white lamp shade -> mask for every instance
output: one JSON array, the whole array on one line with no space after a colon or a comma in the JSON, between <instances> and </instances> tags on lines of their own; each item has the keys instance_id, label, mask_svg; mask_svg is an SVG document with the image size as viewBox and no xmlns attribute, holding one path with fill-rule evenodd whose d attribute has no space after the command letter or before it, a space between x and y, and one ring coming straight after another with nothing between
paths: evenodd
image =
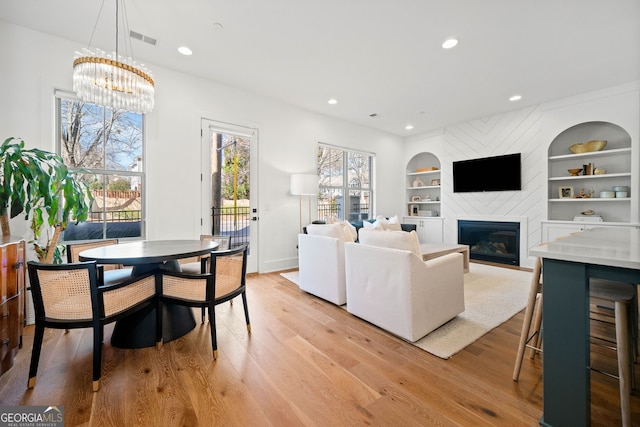
<instances>
[{"instance_id":1,"label":"white lamp shade","mask_svg":"<svg viewBox=\"0 0 640 427\"><path fill-rule=\"evenodd\" d=\"M319 180L317 175L313 174L292 174L291 177L291 185L290 190L292 195L317 195L318 191L318 184Z\"/></svg>"}]
</instances>

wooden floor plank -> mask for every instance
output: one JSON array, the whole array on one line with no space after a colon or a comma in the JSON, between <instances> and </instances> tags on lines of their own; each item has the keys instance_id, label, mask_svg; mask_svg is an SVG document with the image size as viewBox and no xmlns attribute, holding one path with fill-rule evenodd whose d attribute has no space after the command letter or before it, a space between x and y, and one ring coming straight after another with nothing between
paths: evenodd
<instances>
[{"instance_id":1,"label":"wooden floor plank","mask_svg":"<svg viewBox=\"0 0 640 427\"><path fill-rule=\"evenodd\" d=\"M101 387L97 393L91 392L92 340L90 330L46 330L37 384L33 390L26 389L34 326L25 328L24 345L17 355L14 366L0 378L0 405L60 405L65 407L65 426L212 426L332 426L355 425L388 426L462 426L473 425L536 426L542 412L542 361L525 358L519 382L513 382L511 377L523 314L519 314L447 360L431 355L321 299L305 293L276 272L248 277L248 296L252 333L247 333L241 299L216 307L219 356L217 362L212 359L209 323L200 324L199 310L194 311L198 322L194 330L158 350L154 348L128 350L111 347L109 340L113 327L106 326ZM592 373L592 426L607 426L620 424L618 385L616 380ZM605 366L615 368L615 353L598 350L594 358ZM632 415L635 425L640 425L640 397L632 395Z\"/></svg>"}]
</instances>

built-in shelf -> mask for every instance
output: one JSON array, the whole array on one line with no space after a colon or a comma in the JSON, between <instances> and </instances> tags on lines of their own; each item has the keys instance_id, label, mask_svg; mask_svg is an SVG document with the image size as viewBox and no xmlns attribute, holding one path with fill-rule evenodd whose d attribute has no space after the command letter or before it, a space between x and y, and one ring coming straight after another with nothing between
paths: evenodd
<instances>
[{"instance_id":1,"label":"built-in shelf","mask_svg":"<svg viewBox=\"0 0 640 427\"><path fill-rule=\"evenodd\" d=\"M549 202L577 203L578 202L603 202L607 203L616 202L627 202L631 201L631 198L625 198L565 198L549 199Z\"/></svg>"},{"instance_id":2,"label":"built-in shelf","mask_svg":"<svg viewBox=\"0 0 640 427\"><path fill-rule=\"evenodd\" d=\"M417 154L408 161L406 168L406 217L402 220L406 223L415 224L418 237L421 243L442 243L443 229L443 223L440 210L442 194L440 182L441 174L439 159L432 153L423 152ZM437 168L433 170L416 172L423 168ZM411 201L416 198L421 201Z\"/></svg>"},{"instance_id":3,"label":"built-in shelf","mask_svg":"<svg viewBox=\"0 0 640 427\"><path fill-rule=\"evenodd\" d=\"M548 158L550 161L561 160L570 160L584 158L600 157L614 155L631 153L631 147L625 148L605 150L584 153L574 154L561 155L551 156Z\"/></svg>"},{"instance_id":4,"label":"built-in shelf","mask_svg":"<svg viewBox=\"0 0 640 427\"><path fill-rule=\"evenodd\" d=\"M548 181L562 181L581 180L598 179L609 178L630 177L632 173L610 173L612 174L590 175L571 176L559 177L550 177Z\"/></svg>"},{"instance_id":5,"label":"built-in shelf","mask_svg":"<svg viewBox=\"0 0 640 427\"><path fill-rule=\"evenodd\" d=\"M433 170L431 171L413 172L407 172L407 176L425 175L434 174L440 174L441 171L439 170Z\"/></svg>"},{"instance_id":6,"label":"built-in shelf","mask_svg":"<svg viewBox=\"0 0 640 427\"><path fill-rule=\"evenodd\" d=\"M597 195L604 191L612 191L615 186L631 187L633 181L632 170L632 160L633 156L631 140L629 133L616 124L605 122L585 122L569 128L557 136L549 146L548 167L548 221L570 221L584 211L591 210L606 223L627 223L631 221L633 200L633 188L629 194L630 197L618 198L602 198L598 197L584 198L579 197L567 198L559 198L559 192L569 188L573 194L583 193ZM577 142L590 140L606 140L607 144L604 150L577 154L570 153L569 147ZM568 169L584 169L586 165L587 170L605 169L605 173L573 176L569 174Z\"/></svg>"},{"instance_id":7,"label":"built-in shelf","mask_svg":"<svg viewBox=\"0 0 640 427\"><path fill-rule=\"evenodd\" d=\"M407 187L408 190L412 190L429 189L440 189L440 188L439 184L438 186L427 186L411 187Z\"/></svg>"}]
</instances>

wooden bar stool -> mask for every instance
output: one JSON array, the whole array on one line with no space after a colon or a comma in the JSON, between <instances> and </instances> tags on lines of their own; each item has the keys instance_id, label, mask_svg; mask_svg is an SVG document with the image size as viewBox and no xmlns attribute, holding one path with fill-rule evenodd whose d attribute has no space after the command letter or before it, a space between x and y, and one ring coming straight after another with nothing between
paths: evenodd
<instances>
[{"instance_id":1,"label":"wooden bar stool","mask_svg":"<svg viewBox=\"0 0 640 427\"><path fill-rule=\"evenodd\" d=\"M631 284L595 279L591 279L589 284L590 292L590 298L596 301L602 301L613 307L615 319L615 349L617 353L618 369L618 376L595 370L617 378L619 382L622 422L624 426L631 426L631 410L630 399L633 380L633 365L636 355L636 342L637 318L633 309L637 310L636 286ZM513 373L513 380L518 382L525 350L529 348L533 350L532 359L538 353L542 352L542 299L541 260L537 258L532 277L530 290Z\"/></svg>"},{"instance_id":2,"label":"wooden bar stool","mask_svg":"<svg viewBox=\"0 0 640 427\"><path fill-rule=\"evenodd\" d=\"M513 374L513 380L518 382L525 350L529 347L532 351L531 358L534 358L537 353L541 352L541 331L542 309L542 293L541 272L541 259L537 258L532 276L522 329ZM534 320L534 327L531 326Z\"/></svg>"}]
</instances>

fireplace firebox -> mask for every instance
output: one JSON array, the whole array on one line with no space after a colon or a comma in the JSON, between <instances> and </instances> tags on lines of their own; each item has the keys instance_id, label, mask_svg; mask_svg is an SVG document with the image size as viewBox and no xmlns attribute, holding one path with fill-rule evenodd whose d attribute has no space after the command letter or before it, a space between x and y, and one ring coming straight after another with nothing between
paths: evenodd
<instances>
[{"instance_id":1,"label":"fireplace firebox","mask_svg":"<svg viewBox=\"0 0 640 427\"><path fill-rule=\"evenodd\" d=\"M458 220L458 243L468 245L470 249L470 259L486 261L503 264L519 266L520 230L520 224L515 222Z\"/></svg>"}]
</instances>

